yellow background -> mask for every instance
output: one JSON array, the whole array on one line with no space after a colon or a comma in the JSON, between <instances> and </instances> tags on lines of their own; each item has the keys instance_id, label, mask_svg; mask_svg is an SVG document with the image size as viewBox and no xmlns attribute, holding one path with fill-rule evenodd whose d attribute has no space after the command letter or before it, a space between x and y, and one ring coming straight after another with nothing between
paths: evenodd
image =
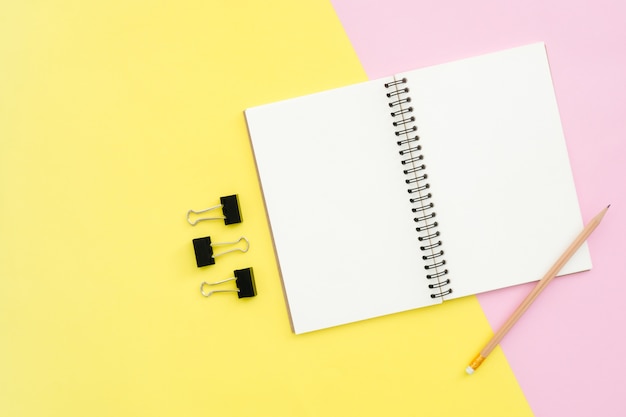
<instances>
[{"instance_id":1,"label":"yellow background","mask_svg":"<svg viewBox=\"0 0 626 417\"><path fill-rule=\"evenodd\" d=\"M496 351L473 377L464 376L463 369L491 332L475 298L298 336L291 333L242 110L258 104L365 80L365 75L329 1L29 1L0 2L0 416L316 416L445 415L508 416L532 414L500 350ZM221 222L205 222L193 228L184 220L187 209L216 205L220 196L238 192L245 222L227 227ZM196 269L191 239L209 234L217 242L246 236L252 244L249 253L224 255L214 266ZM231 277L234 269L254 266L258 297L239 300L235 294L219 294L207 299L200 295L199 283ZM329 214L324 201L313 201L322 217Z\"/></svg>"}]
</instances>

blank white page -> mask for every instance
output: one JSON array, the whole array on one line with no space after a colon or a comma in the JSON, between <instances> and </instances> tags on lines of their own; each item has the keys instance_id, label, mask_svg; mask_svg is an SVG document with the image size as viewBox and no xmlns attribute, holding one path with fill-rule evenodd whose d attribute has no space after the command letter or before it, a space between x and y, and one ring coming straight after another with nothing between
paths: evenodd
<instances>
[{"instance_id":1,"label":"blank white page","mask_svg":"<svg viewBox=\"0 0 626 417\"><path fill-rule=\"evenodd\" d=\"M400 74L407 78L430 181L453 293L450 299L540 279L582 229L582 222L544 45L536 44ZM562 274L591 268L590 256L585 244L563 269Z\"/></svg>"},{"instance_id":2,"label":"blank white page","mask_svg":"<svg viewBox=\"0 0 626 417\"><path fill-rule=\"evenodd\" d=\"M383 81L379 80L249 109L245 113L251 138L291 316L294 332L300 333L411 309L441 302L430 297L403 174L397 158L398 151Z\"/></svg>"}]
</instances>

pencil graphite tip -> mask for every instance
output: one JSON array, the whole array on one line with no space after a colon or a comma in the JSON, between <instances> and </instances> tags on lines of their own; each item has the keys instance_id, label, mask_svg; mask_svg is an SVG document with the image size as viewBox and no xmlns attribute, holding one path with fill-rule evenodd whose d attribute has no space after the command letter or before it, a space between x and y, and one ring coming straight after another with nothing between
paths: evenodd
<instances>
[{"instance_id":1,"label":"pencil graphite tip","mask_svg":"<svg viewBox=\"0 0 626 417\"><path fill-rule=\"evenodd\" d=\"M608 204L607 209L610 208L611 204Z\"/></svg>"}]
</instances>

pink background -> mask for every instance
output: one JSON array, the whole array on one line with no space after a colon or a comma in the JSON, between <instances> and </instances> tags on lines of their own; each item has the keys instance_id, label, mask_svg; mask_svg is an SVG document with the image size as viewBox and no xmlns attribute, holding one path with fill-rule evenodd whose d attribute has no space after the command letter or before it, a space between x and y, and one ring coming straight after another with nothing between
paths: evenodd
<instances>
[{"instance_id":1,"label":"pink background","mask_svg":"<svg viewBox=\"0 0 626 417\"><path fill-rule=\"evenodd\" d=\"M568 1L526 0L428 1L388 0L384 1L332 0L333 5L369 77L376 78L393 73L538 41L546 43L583 217L586 222L608 203L613 204L601 226L589 240L594 270L554 281L501 344L535 416L626 416L626 266L626 199L624 183L626 179L626 113L626 0L572 0ZM495 329L504 321L529 290L528 285L478 296L490 323ZM529 196L529 204L542 204Z\"/></svg>"}]
</instances>

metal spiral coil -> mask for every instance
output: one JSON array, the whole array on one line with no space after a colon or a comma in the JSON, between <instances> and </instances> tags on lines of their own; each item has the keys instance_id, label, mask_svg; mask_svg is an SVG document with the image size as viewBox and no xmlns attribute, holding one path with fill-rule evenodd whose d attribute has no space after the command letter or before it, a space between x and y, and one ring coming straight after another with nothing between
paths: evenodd
<instances>
[{"instance_id":1,"label":"metal spiral coil","mask_svg":"<svg viewBox=\"0 0 626 417\"><path fill-rule=\"evenodd\" d=\"M423 244L418 248L423 252L422 259L425 263L424 268L427 272L426 277L429 281L428 288L432 290L431 298L440 298L452 293L450 278L446 278L449 269L444 268L446 261L437 221L435 221L436 213L428 180L427 167L423 162L424 158L421 144L416 143L421 139L416 133L418 129L413 107L408 105L411 101L409 85L406 78L400 78L384 84L387 91L386 95L389 100L388 104L391 109L392 124L399 148L400 162L404 167L403 172L406 176L407 192L412 196L409 200L413 206L412 210L418 239Z\"/></svg>"}]
</instances>

